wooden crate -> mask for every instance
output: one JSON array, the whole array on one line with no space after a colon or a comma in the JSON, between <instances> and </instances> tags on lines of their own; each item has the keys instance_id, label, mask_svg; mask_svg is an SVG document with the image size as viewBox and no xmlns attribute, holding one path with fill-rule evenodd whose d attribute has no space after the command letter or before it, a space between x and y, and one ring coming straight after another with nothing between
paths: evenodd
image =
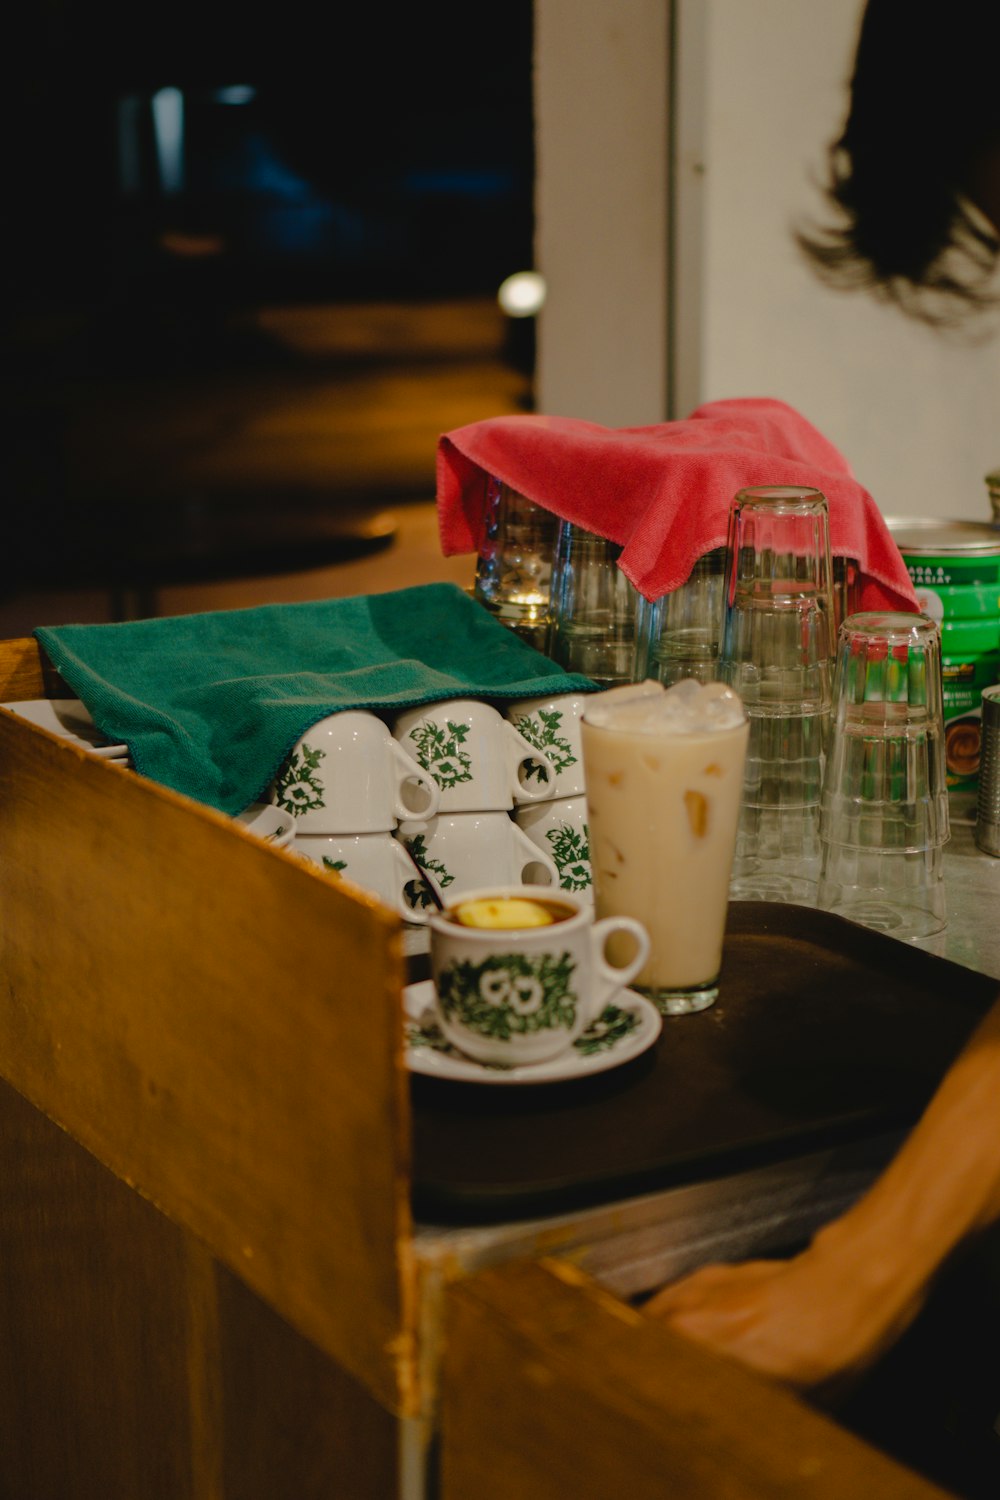
<instances>
[{"instance_id":1,"label":"wooden crate","mask_svg":"<svg viewBox=\"0 0 1000 1500\"><path fill-rule=\"evenodd\" d=\"M112 1247L118 1221L123 1252L143 1235L142 1207L120 1208L117 1187L160 1210L159 1273L150 1273L162 1290L175 1280L190 1377L210 1385L222 1287L233 1302L231 1274L386 1412L404 1417L416 1410L415 1304L408 1162L408 1105L401 1039L405 963L401 920L325 872L248 834L233 821L0 710L0 1073L7 1084L0 1112L0 1163L6 1184L4 1244L34 1247L20 1257L25 1291L42 1298L43 1269L71 1239ZM32 640L0 643L0 702L60 695L60 683ZM69 1137L111 1175L95 1180ZM31 1296L23 1304L24 1351L30 1346ZM193 1422L209 1429L215 1391ZM51 1134L50 1121L67 1133L65 1144ZM194 1466L213 1469L203 1450Z\"/></svg>"}]
</instances>

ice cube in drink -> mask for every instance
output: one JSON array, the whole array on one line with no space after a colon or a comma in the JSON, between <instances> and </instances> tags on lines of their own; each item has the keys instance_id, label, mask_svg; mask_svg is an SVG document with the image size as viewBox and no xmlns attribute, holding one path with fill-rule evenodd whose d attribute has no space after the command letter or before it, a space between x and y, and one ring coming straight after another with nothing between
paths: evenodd
<instances>
[{"instance_id":1,"label":"ice cube in drink","mask_svg":"<svg viewBox=\"0 0 1000 1500\"><path fill-rule=\"evenodd\" d=\"M650 934L652 952L633 984L669 1015L703 1009L716 998L749 730L747 715L738 695L722 683L685 680L670 687L652 681L609 690L588 700L581 727L589 815L596 916L629 915L643 922Z\"/></svg>"}]
</instances>

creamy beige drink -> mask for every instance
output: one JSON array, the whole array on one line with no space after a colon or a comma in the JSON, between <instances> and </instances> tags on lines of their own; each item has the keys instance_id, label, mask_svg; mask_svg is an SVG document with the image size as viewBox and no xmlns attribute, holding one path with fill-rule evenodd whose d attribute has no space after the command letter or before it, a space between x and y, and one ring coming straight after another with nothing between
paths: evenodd
<instances>
[{"instance_id":1,"label":"creamy beige drink","mask_svg":"<svg viewBox=\"0 0 1000 1500\"><path fill-rule=\"evenodd\" d=\"M667 689L654 681L615 689L590 699L583 718L582 736L597 917L628 914L646 925L652 944L648 961L633 983L671 1013L702 1009L716 997L749 729L740 697L719 682L701 684L687 679Z\"/></svg>"}]
</instances>

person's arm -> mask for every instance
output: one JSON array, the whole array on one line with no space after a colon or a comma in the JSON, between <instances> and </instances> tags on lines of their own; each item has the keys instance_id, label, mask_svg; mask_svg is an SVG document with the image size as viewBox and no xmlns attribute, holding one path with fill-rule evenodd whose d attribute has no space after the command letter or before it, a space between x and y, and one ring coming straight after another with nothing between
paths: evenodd
<instances>
[{"instance_id":1,"label":"person's arm","mask_svg":"<svg viewBox=\"0 0 1000 1500\"><path fill-rule=\"evenodd\" d=\"M934 1274L962 1239L1000 1218L1000 1003L996 1003L949 1070L919 1122L885 1172L846 1213L823 1228L804 1252L786 1261L756 1261L734 1266L709 1266L666 1287L645 1304L645 1311L668 1322L673 1328L772 1377L802 1387L816 1388L866 1368L901 1334L921 1306Z\"/></svg>"}]
</instances>

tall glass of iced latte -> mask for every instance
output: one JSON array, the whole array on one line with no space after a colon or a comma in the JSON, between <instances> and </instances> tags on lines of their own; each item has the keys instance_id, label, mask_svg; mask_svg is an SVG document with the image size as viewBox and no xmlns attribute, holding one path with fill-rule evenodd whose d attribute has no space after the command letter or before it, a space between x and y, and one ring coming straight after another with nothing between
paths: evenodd
<instances>
[{"instance_id":1,"label":"tall glass of iced latte","mask_svg":"<svg viewBox=\"0 0 1000 1500\"><path fill-rule=\"evenodd\" d=\"M682 1014L711 1006L717 995L730 880L741 799L749 726L741 698L723 683L684 680L667 689L653 681L616 688L588 699L581 727L597 917L628 915L643 922L651 938L648 961L632 983L666 1014Z\"/></svg>"}]
</instances>

